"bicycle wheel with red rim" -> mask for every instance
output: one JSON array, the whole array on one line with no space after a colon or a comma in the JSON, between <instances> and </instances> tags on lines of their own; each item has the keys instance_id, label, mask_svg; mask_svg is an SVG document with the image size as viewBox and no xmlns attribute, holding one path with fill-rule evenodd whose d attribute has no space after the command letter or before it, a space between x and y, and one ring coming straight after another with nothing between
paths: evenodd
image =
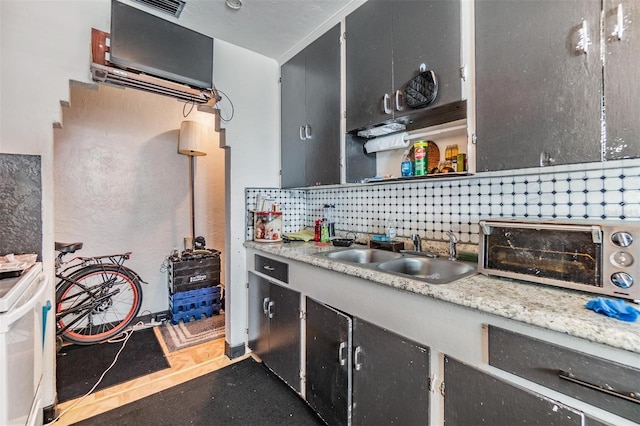
<instances>
[{"instance_id":1,"label":"bicycle wheel with red rim","mask_svg":"<svg viewBox=\"0 0 640 426\"><path fill-rule=\"evenodd\" d=\"M56 320L62 336L66 340L75 344L84 345L94 344L108 340L122 333L125 329L135 318L139 311L142 300L142 290L139 282L116 265L94 265L80 270L75 274L63 285L56 291Z\"/></svg>"}]
</instances>

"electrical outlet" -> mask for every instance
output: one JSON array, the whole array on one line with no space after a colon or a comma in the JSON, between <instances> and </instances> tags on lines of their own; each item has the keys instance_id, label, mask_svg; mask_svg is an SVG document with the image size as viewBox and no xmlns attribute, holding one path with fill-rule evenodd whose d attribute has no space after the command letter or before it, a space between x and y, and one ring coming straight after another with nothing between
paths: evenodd
<instances>
[{"instance_id":1,"label":"electrical outlet","mask_svg":"<svg viewBox=\"0 0 640 426\"><path fill-rule=\"evenodd\" d=\"M169 315L166 313L159 313L155 315L154 321L159 323L163 323L169 320Z\"/></svg>"}]
</instances>

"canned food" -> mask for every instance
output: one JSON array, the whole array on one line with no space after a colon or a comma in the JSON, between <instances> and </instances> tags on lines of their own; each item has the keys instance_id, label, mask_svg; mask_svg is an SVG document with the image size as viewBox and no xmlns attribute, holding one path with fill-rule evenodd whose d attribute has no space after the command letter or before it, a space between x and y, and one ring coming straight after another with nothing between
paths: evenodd
<instances>
[{"instance_id":1,"label":"canned food","mask_svg":"<svg viewBox=\"0 0 640 426\"><path fill-rule=\"evenodd\" d=\"M467 161L466 154L464 153L459 153L457 156L457 166L456 171L459 172L466 172L467 170Z\"/></svg>"},{"instance_id":2,"label":"canned food","mask_svg":"<svg viewBox=\"0 0 640 426\"><path fill-rule=\"evenodd\" d=\"M419 141L414 143L414 176L423 176L427 174L427 165L428 157L427 152L428 146L428 142L424 141Z\"/></svg>"}]
</instances>

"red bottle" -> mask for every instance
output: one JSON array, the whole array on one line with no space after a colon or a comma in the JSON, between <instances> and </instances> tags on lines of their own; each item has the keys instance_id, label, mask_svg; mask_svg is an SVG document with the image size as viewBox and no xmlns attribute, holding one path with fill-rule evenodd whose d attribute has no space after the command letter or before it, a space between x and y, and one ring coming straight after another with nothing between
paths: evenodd
<instances>
[{"instance_id":1,"label":"red bottle","mask_svg":"<svg viewBox=\"0 0 640 426\"><path fill-rule=\"evenodd\" d=\"M315 225L314 240L314 241L319 242L320 242L321 238L321 234L322 220L320 219L316 219Z\"/></svg>"}]
</instances>

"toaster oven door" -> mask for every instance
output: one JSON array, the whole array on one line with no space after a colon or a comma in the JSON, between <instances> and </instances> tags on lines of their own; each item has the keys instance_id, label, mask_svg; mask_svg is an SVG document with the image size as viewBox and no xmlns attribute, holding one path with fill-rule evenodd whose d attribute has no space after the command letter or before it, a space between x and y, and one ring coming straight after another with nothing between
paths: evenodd
<instances>
[{"instance_id":1,"label":"toaster oven door","mask_svg":"<svg viewBox=\"0 0 640 426\"><path fill-rule=\"evenodd\" d=\"M487 273L548 284L571 283L587 286L602 287L601 272L602 233L598 226L580 226L544 224L485 222L481 227L483 232L481 265L480 269Z\"/></svg>"}]
</instances>

